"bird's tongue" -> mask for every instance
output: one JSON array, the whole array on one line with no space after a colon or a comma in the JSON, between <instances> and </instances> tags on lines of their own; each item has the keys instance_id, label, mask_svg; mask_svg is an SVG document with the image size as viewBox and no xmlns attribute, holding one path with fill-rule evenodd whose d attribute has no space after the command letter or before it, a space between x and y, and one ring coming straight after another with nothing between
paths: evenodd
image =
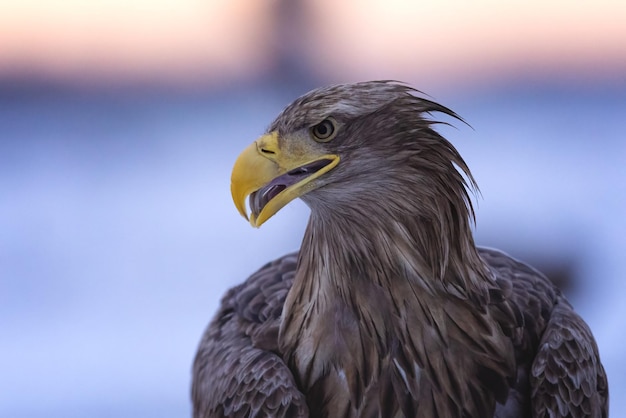
<instances>
[{"instance_id":1,"label":"bird's tongue","mask_svg":"<svg viewBox=\"0 0 626 418\"><path fill-rule=\"evenodd\" d=\"M258 215L266 204L273 198L289 186L282 184L272 184L279 178L277 178L268 185L257 191L251 194L249 198L250 210L254 216L258 216Z\"/></svg>"},{"instance_id":2,"label":"bird's tongue","mask_svg":"<svg viewBox=\"0 0 626 418\"><path fill-rule=\"evenodd\" d=\"M265 186L250 195L249 199L250 209L253 215L257 216L269 201L275 197L284 190L289 187L319 170L333 161L329 159L321 159L292 170L274 179Z\"/></svg>"}]
</instances>

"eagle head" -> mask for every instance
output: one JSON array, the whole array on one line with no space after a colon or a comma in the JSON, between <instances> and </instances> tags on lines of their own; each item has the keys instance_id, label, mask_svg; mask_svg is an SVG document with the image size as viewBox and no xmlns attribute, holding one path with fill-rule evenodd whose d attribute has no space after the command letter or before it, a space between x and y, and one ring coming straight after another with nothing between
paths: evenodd
<instances>
[{"instance_id":1,"label":"eagle head","mask_svg":"<svg viewBox=\"0 0 626 418\"><path fill-rule=\"evenodd\" d=\"M462 219L473 214L466 186L475 187L475 183L465 163L455 148L431 127L435 122L427 117L434 111L460 119L455 113L443 106L419 96L418 91L398 82L372 81L331 86L314 90L297 99L283 110L264 134L243 151L235 163L231 180L232 196L238 211L257 228L293 199L300 197L315 211L320 210L348 215L376 216L377 208L415 213L415 204L425 218L441 215L441 204L460 207ZM246 198L249 198L250 215L246 208Z\"/></svg>"}]
</instances>

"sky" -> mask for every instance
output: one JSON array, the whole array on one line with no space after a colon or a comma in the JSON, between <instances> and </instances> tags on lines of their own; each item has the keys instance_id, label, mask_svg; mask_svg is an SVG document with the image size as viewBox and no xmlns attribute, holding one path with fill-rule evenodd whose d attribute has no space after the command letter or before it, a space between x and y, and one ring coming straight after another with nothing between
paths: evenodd
<instances>
[{"instance_id":1,"label":"sky","mask_svg":"<svg viewBox=\"0 0 626 418\"><path fill-rule=\"evenodd\" d=\"M342 80L352 78L391 78L459 83L488 82L504 74L546 73L579 78L600 77L619 78L626 70L626 14L626 2L614 0L592 2L550 1L436 1L380 0L335 2L328 0L298 2L300 8L291 8L278 1L160 0L97 0L93 1L3 0L0 4L0 73L32 73L66 77L219 82L223 79L247 79L274 70L280 63L276 56L286 47L294 50L300 65L323 77Z\"/></svg>"}]
</instances>

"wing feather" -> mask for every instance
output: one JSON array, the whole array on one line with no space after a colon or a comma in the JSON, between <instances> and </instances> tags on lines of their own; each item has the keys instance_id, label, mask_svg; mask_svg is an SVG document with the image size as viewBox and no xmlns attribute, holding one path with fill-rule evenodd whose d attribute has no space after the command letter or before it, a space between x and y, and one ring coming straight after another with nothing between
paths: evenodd
<instances>
[{"instance_id":1,"label":"wing feather","mask_svg":"<svg viewBox=\"0 0 626 418\"><path fill-rule=\"evenodd\" d=\"M292 284L296 263L296 254L289 254L263 267L242 284L228 291L222 301L221 307L202 338L193 366L192 398L195 418L224 417L309 417L304 395L298 390L293 375L277 352L277 341L279 322L285 297Z\"/></svg>"},{"instance_id":2,"label":"wing feather","mask_svg":"<svg viewBox=\"0 0 626 418\"><path fill-rule=\"evenodd\" d=\"M572 309L566 301L560 300L555 307L545 332L541 340L537 354L532 365L530 380L532 405L534 416L545 416L551 411L558 411L561 416L576 417L608 417L608 392L606 375L598 355L598 348L587 325Z\"/></svg>"},{"instance_id":3,"label":"wing feather","mask_svg":"<svg viewBox=\"0 0 626 418\"><path fill-rule=\"evenodd\" d=\"M499 288L507 291L492 300L498 308L492 312L502 320L502 327L509 330L515 346L518 371L517 380L509 394L506 404L497 407L496 417L520 416L547 417L608 417L608 385L605 372L600 361L597 345L588 326L575 312L557 288L541 273L499 251L481 248L480 255L492 267Z\"/></svg>"}]
</instances>

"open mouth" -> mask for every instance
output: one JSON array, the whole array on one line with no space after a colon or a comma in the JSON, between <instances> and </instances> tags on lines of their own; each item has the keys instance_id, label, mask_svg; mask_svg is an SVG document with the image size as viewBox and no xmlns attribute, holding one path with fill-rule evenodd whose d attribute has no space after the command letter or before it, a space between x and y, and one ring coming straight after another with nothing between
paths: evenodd
<instances>
[{"instance_id":1,"label":"open mouth","mask_svg":"<svg viewBox=\"0 0 626 418\"><path fill-rule=\"evenodd\" d=\"M325 167L334 160L329 159L320 159L292 170L274 179L269 183L253 193L249 197L249 203L252 214L256 217L267 204L270 201L284 190Z\"/></svg>"}]
</instances>

